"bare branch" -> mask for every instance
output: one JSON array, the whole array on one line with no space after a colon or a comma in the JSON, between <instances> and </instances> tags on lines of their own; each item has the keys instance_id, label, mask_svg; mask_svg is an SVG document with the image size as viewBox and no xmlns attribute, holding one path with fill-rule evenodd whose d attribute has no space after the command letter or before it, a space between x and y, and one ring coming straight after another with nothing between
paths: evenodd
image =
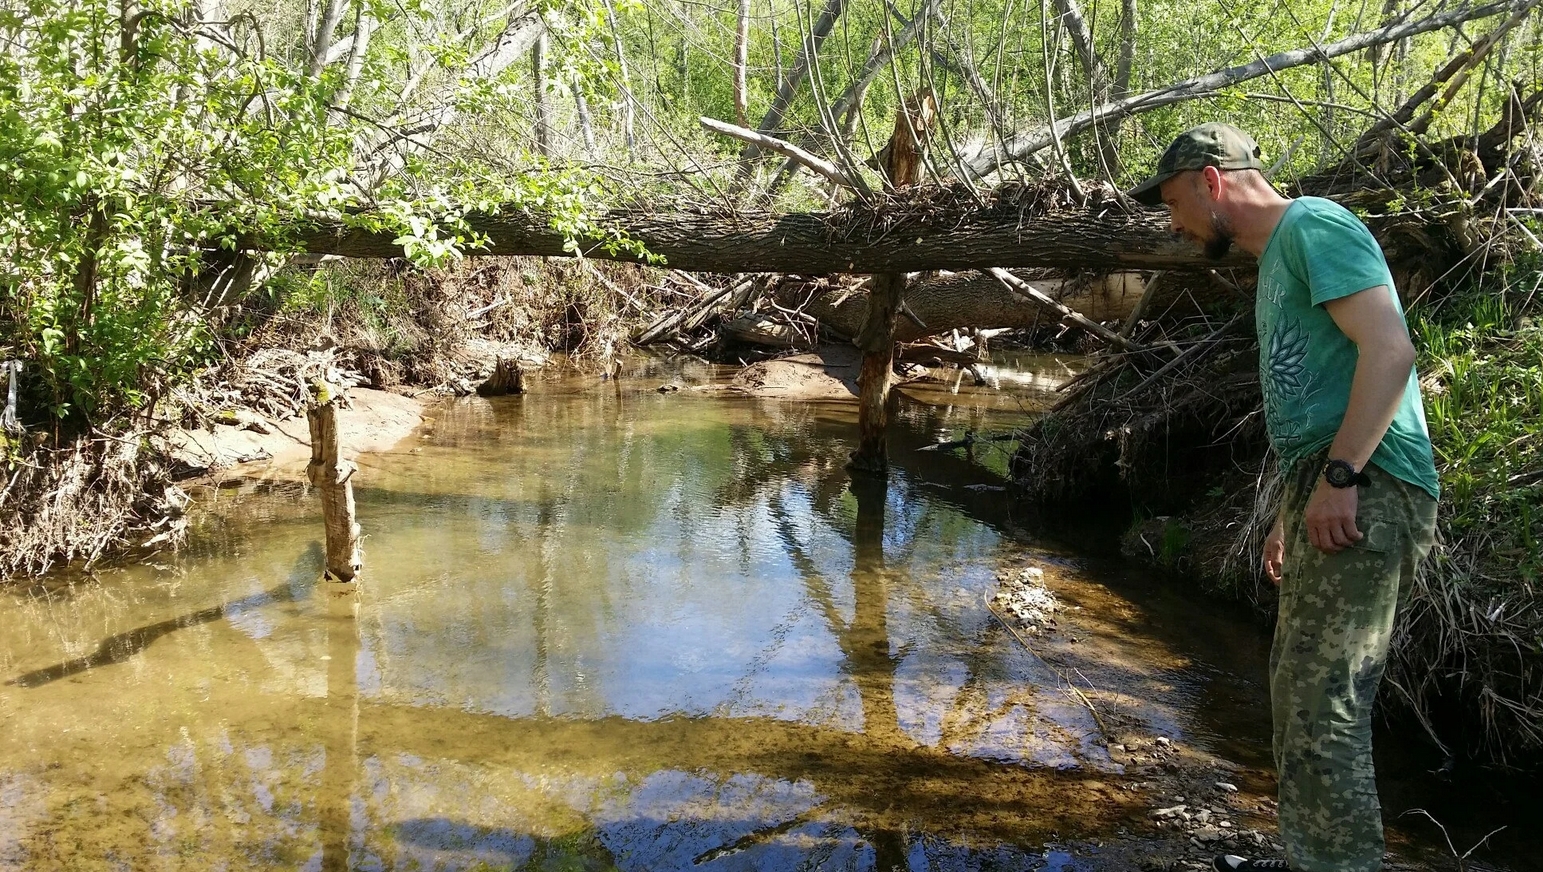
<instances>
[{"instance_id":1,"label":"bare branch","mask_svg":"<svg viewBox=\"0 0 1543 872\"><path fill-rule=\"evenodd\" d=\"M760 149L778 153L816 172L844 188L860 191L861 186L836 165L784 140L742 127L702 116L699 123L705 128L750 144Z\"/></svg>"},{"instance_id":2,"label":"bare branch","mask_svg":"<svg viewBox=\"0 0 1543 872\"><path fill-rule=\"evenodd\" d=\"M845 7L845 0L828 0L806 36L793 68L781 82L770 106L757 127L762 133L769 133L779 128L798 88L809 74L811 67L816 61L820 46L828 38ZM741 177L748 177L751 167L750 161L759 155L758 147L752 144L747 146L742 156Z\"/></svg>"},{"instance_id":3,"label":"bare branch","mask_svg":"<svg viewBox=\"0 0 1543 872\"><path fill-rule=\"evenodd\" d=\"M1064 137L1082 131L1100 121L1131 116L1165 106L1212 95L1231 85L1302 65L1319 62L1409 37L1500 14L1514 12L1536 0L1507 0L1474 7L1466 7L1435 14L1413 22L1403 22L1352 36L1328 45L1294 49L1125 98L1109 102L1058 121L1053 128L1042 128L1019 133L1009 140L1007 156L990 153L981 155L967 165L972 175L983 176L996 170L1008 159L1020 159L1051 146L1055 132Z\"/></svg>"}]
</instances>

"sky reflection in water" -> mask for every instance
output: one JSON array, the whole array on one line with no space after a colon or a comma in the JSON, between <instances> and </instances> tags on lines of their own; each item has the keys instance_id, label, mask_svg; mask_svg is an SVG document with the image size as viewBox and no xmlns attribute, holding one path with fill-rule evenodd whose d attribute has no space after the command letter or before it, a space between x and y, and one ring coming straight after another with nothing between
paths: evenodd
<instances>
[{"instance_id":1,"label":"sky reflection in water","mask_svg":"<svg viewBox=\"0 0 1543 872\"><path fill-rule=\"evenodd\" d=\"M366 552L366 580L357 620L329 605L317 586L319 521L313 502L290 488L218 498L221 520L186 557L44 592L8 592L0 602L0 792L0 868L721 869L1025 868L1044 864L1050 835L1094 831L1123 811L1092 721L980 606L1008 546L1005 495L961 486L992 479L955 456L913 450L938 435L986 422L971 405L908 410L891 449L901 466L884 493L853 494L842 466L854 434L853 408L540 387L525 398L463 401L440 411L413 453L366 459L356 481Z\"/></svg>"}]
</instances>

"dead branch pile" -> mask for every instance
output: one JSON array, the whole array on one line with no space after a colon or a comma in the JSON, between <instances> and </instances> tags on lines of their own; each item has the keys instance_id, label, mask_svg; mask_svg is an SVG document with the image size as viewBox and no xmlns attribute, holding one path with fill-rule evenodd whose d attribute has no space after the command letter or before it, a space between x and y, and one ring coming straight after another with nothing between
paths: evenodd
<instances>
[{"instance_id":1,"label":"dead branch pile","mask_svg":"<svg viewBox=\"0 0 1543 872\"><path fill-rule=\"evenodd\" d=\"M1136 338L1148 345L1172 344L1178 355L1153 352L1111 354L1062 388L1068 395L1021 436L1021 447L1014 459L1013 476L1029 499L1047 502L1079 501L1121 486L1151 505L1166 506L1183 502L1190 494L1182 471L1190 467L1198 450L1231 440L1257 443L1263 435L1259 404L1257 345L1252 336L1252 313L1244 312L1225 320L1197 318L1173 326L1153 323Z\"/></svg>"},{"instance_id":2,"label":"dead branch pile","mask_svg":"<svg viewBox=\"0 0 1543 872\"><path fill-rule=\"evenodd\" d=\"M832 240L873 240L894 232L935 230L939 228L959 229L973 222L993 224L1061 213L1098 213L1105 209L1127 210L1137 208L1104 182L1080 182L1084 201L1077 189L1058 176L1044 176L1030 182L1008 181L986 191L958 182L942 185L916 185L878 193L866 200L854 200L829 215L826 222Z\"/></svg>"},{"instance_id":3,"label":"dead branch pile","mask_svg":"<svg viewBox=\"0 0 1543 872\"><path fill-rule=\"evenodd\" d=\"M68 448L54 449L39 444L1 468L8 472L0 498L0 580L19 575L38 575L69 561L82 561L87 569L100 558L130 547L176 547L184 536L187 521L181 516L189 498L172 483L170 470L161 454L149 448L142 432L122 436L81 438Z\"/></svg>"},{"instance_id":4,"label":"dead branch pile","mask_svg":"<svg viewBox=\"0 0 1543 872\"><path fill-rule=\"evenodd\" d=\"M369 377L339 362L337 349L305 352L280 347L259 349L250 355L208 370L189 383L177 386L167 396L171 422L193 428L208 427L216 423L236 424L261 432L268 432L266 423L281 421L304 415L314 384L319 381L345 388L369 383Z\"/></svg>"}]
</instances>

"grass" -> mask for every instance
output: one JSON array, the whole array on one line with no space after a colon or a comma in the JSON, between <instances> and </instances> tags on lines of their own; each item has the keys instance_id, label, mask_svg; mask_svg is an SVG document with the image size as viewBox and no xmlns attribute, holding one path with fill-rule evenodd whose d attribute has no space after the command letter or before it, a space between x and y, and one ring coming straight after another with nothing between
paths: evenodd
<instances>
[{"instance_id":1,"label":"grass","mask_svg":"<svg viewBox=\"0 0 1543 872\"><path fill-rule=\"evenodd\" d=\"M1442 485L1442 534L1449 550L1473 556L1471 577L1454 579L1531 591L1543 576L1543 555L1538 547L1543 516L1543 319L1532 318L1506 287L1529 286L1540 274L1529 270L1498 288L1480 287L1444 302L1440 310L1415 321L1416 344L1420 349L1426 411ZM1534 639L1538 651L1543 654L1543 639Z\"/></svg>"}]
</instances>

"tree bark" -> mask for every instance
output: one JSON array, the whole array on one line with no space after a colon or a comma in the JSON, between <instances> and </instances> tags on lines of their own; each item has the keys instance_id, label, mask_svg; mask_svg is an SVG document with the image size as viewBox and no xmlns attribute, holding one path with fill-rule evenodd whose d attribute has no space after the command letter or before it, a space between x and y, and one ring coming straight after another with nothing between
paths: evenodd
<instances>
[{"instance_id":1,"label":"tree bark","mask_svg":"<svg viewBox=\"0 0 1543 872\"><path fill-rule=\"evenodd\" d=\"M736 33L734 70L734 100L737 123L740 127L748 127L748 87L747 78L750 8L750 0L739 0Z\"/></svg>"},{"instance_id":2,"label":"tree bark","mask_svg":"<svg viewBox=\"0 0 1543 872\"><path fill-rule=\"evenodd\" d=\"M1017 208L1002 207L933 219L903 218L886 227L862 230L840 215L804 213L781 215L759 212L731 214L661 213L622 210L594 215L597 227L618 229L678 270L721 273L774 272L809 276L887 271L972 270L988 264L1006 267L1054 267L1106 271L1201 266L1240 266L1252 263L1252 258L1236 250L1221 262L1207 261L1199 249L1170 235L1166 217L1153 212L1124 215L1113 210L1021 216ZM552 229L544 217L511 210L508 214L467 213L470 230L488 236L489 246L469 254L596 258L641 263L647 259L626 251L606 251L611 238L601 233L576 239L577 252L568 249L566 236ZM308 253L385 259L403 256L394 231L368 231L335 223L318 223L299 230L294 241ZM248 240L247 249L287 248L288 240Z\"/></svg>"},{"instance_id":3,"label":"tree bark","mask_svg":"<svg viewBox=\"0 0 1543 872\"><path fill-rule=\"evenodd\" d=\"M587 100L579 84L575 83L570 87L574 98L576 116L585 150L586 156L593 159L596 153L596 146L593 128L593 123Z\"/></svg>"},{"instance_id":4,"label":"tree bark","mask_svg":"<svg viewBox=\"0 0 1543 872\"><path fill-rule=\"evenodd\" d=\"M532 75L534 86L535 135L536 151L543 156L550 156L550 108L547 96L547 61L548 37L544 30L536 39L531 51Z\"/></svg>"},{"instance_id":5,"label":"tree bark","mask_svg":"<svg viewBox=\"0 0 1543 872\"><path fill-rule=\"evenodd\" d=\"M335 403L330 388L322 387L315 404L307 411L312 453L307 472L310 483L318 489L322 501L325 536L326 573L334 581L353 582L362 564L359 549L360 528L355 520L355 506L351 478L356 468L354 464L342 458L338 440Z\"/></svg>"},{"instance_id":6,"label":"tree bark","mask_svg":"<svg viewBox=\"0 0 1543 872\"><path fill-rule=\"evenodd\" d=\"M1507 0L1476 7L1467 7L1435 14L1413 22L1394 24L1374 31L1358 34L1328 45L1306 47L1278 53L1267 58L1217 71L1140 94L1108 102L1057 121L1053 127L1020 132L1007 141L1007 154L984 153L966 164L967 171L978 178L993 172L1009 159L1020 159L1051 146L1056 134L1064 138L1080 132L1097 123L1103 123L1189 100L1211 96L1226 87L1286 69L1322 61L1470 21L1516 11L1526 6L1532 0Z\"/></svg>"}]
</instances>

